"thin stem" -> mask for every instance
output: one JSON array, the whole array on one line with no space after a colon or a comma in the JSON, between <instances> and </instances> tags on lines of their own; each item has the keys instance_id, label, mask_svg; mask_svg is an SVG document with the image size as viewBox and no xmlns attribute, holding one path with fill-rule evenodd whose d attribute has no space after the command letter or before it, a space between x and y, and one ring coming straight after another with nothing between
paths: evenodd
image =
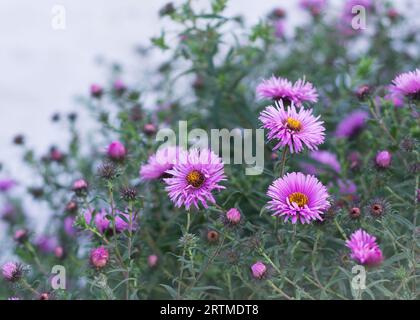
<instances>
[{"instance_id":1,"label":"thin stem","mask_svg":"<svg viewBox=\"0 0 420 320\"><path fill-rule=\"evenodd\" d=\"M285 166L287 158L287 151L288 151L287 147L284 147L282 154L281 163L280 173L280 177L283 177L285 169Z\"/></svg>"},{"instance_id":2,"label":"thin stem","mask_svg":"<svg viewBox=\"0 0 420 320\"><path fill-rule=\"evenodd\" d=\"M177 296L179 300L181 297L181 285L183 277L184 267L184 262L186 251L187 247L186 249L187 244L185 243L184 243L182 255L181 268L179 277L178 281L178 285ZM184 235L188 233L189 231L191 220L190 211L188 211L187 214L187 221L185 230Z\"/></svg>"}]
</instances>

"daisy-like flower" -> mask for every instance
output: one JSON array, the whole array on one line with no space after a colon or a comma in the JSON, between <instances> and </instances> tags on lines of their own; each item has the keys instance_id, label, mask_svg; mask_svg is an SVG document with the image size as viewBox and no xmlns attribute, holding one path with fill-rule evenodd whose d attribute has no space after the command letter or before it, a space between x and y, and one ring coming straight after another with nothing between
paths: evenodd
<instances>
[{"instance_id":1,"label":"daisy-like flower","mask_svg":"<svg viewBox=\"0 0 420 320\"><path fill-rule=\"evenodd\" d=\"M368 113L362 110L356 110L348 115L342 120L341 120L337 126L335 134L337 138L350 138L355 136L365 127L366 121L369 117Z\"/></svg>"},{"instance_id":2,"label":"daisy-like flower","mask_svg":"<svg viewBox=\"0 0 420 320\"><path fill-rule=\"evenodd\" d=\"M179 147L172 146L166 147L159 150L148 159L148 163L142 166L140 170L140 177L144 180L154 180L162 178L166 176L166 171L172 169L175 163L177 163L180 158L181 154L186 152Z\"/></svg>"},{"instance_id":3,"label":"daisy-like flower","mask_svg":"<svg viewBox=\"0 0 420 320\"><path fill-rule=\"evenodd\" d=\"M285 176L274 181L268 190L267 194L271 199L268 204L268 209L272 210L274 216L283 217L285 221L291 220L294 225L298 221L303 224L318 220L322 221L322 216L330 206L329 197L326 187L313 176L294 172L285 175Z\"/></svg>"},{"instance_id":4,"label":"daisy-like flower","mask_svg":"<svg viewBox=\"0 0 420 320\"><path fill-rule=\"evenodd\" d=\"M277 101L281 100L284 104L289 105L293 102L297 107L301 106L303 102L312 102L314 103L318 101L318 95L316 90L311 83L301 79L297 80L294 84L287 79L273 76L268 79L263 79L261 83L257 86L256 91L258 97L264 99L271 99Z\"/></svg>"},{"instance_id":5,"label":"daisy-like flower","mask_svg":"<svg viewBox=\"0 0 420 320\"><path fill-rule=\"evenodd\" d=\"M362 265L375 266L379 265L383 261L383 257L382 252L376 242L376 237L369 234L366 231L359 229L351 235L350 239L346 241L346 245L351 251L351 258Z\"/></svg>"},{"instance_id":6,"label":"daisy-like flower","mask_svg":"<svg viewBox=\"0 0 420 320\"><path fill-rule=\"evenodd\" d=\"M412 99L420 100L420 69L417 68L416 70L398 75L393 81L393 91L399 93Z\"/></svg>"},{"instance_id":7,"label":"daisy-like flower","mask_svg":"<svg viewBox=\"0 0 420 320\"><path fill-rule=\"evenodd\" d=\"M163 179L167 185L166 189L172 202L178 207L184 205L188 210L193 204L198 210L200 202L206 208L208 207L207 202L216 203L215 199L212 194L212 190L220 190L226 188L218 184L226 179L224 172L224 165L221 158L208 149L199 150L193 149L186 153L180 154L180 160L171 170L165 171L172 177Z\"/></svg>"},{"instance_id":8,"label":"daisy-like flower","mask_svg":"<svg viewBox=\"0 0 420 320\"><path fill-rule=\"evenodd\" d=\"M291 153L297 153L302 151L305 145L310 150L317 150L319 145L324 142L325 136L323 122L319 120L320 116L316 117L312 114L312 110L306 110L302 108L297 111L293 103L285 110L282 100L274 106L269 106L260 113L259 120L263 123L263 127L268 130L267 138L270 140L277 140L279 141L273 150L276 150L282 147L288 146Z\"/></svg>"}]
</instances>

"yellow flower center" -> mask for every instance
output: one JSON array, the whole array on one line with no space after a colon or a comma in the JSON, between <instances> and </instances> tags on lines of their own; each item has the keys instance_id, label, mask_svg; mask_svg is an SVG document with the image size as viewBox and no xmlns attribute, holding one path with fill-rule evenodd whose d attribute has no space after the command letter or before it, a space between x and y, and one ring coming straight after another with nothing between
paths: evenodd
<instances>
[{"instance_id":1,"label":"yellow flower center","mask_svg":"<svg viewBox=\"0 0 420 320\"><path fill-rule=\"evenodd\" d=\"M196 188L200 187L204 182L205 181L205 177L202 173L197 170L193 170L187 175L186 179L189 185L190 185Z\"/></svg>"},{"instance_id":2,"label":"yellow flower center","mask_svg":"<svg viewBox=\"0 0 420 320\"><path fill-rule=\"evenodd\" d=\"M298 131L301 130L301 122L299 120L289 117L287 120L287 127L292 130L294 131Z\"/></svg>"},{"instance_id":3,"label":"yellow flower center","mask_svg":"<svg viewBox=\"0 0 420 320\"><path fill-rule=\"evenodd\" d=\"M291 203L295 203L301 208L308 204L309 199L308 198L305 194L299 192L295 192L289 195L289 200Z\"/></svg>"}]
</instances>

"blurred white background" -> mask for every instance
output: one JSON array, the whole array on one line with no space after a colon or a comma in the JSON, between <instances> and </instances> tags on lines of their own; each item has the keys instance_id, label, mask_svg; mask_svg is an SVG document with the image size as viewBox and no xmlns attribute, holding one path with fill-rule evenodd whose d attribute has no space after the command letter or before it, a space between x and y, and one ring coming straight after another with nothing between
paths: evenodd
<instances>
[{"instance_id":1,"label":"blurred white background","mask_svg":"<svg viewBox=\"0 0 420 320\"><path fill-rule=\"evenodd\" d=\"M133 49L140 44L150 44L150 37L159 35L162 28L166 26L168 19L158 19L158 11L168 0L127 0L113 1L91 0L1 0L0 5L0 111L0 162L7 163L7 168L19 174L16 149L11 146L12 137L17 133L23 133L27 138L29 144L40 151L46 151L50 144L62 142L64 134L49 122L53 112L76 111L78 107L71 98L78 94L87 93L91 82L103 82L105 78L104 69L94 63L99 54L108 60L122 62L126 69L140 73L142 64ZM242 14L249 25L256 22L276 6L288 11L287 21L288 27L307 21L309 16L299 9L298 0L230 0L228 6L228 14ZM66 30L54 30L51 25L53 16L52 9L56 5L62 5L66 11ZM329 0L329 4L342 4L343 0ZM208 4L211 0L195 0L200 4ZM157 56L151 60L160 60ZM147 66L152 62L147 59ZM183 1L175 0L175 4Z\"/></svg>"}]
</instances>

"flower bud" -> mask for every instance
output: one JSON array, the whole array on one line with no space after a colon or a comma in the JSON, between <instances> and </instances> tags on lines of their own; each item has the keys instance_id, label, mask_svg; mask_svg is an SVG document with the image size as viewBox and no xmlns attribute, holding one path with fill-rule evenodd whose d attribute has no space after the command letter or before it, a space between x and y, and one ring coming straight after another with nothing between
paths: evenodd
<instances>
[{"instance_id":1,"label":"flower bud","mask_svg":"<svg viewBox=\"0 0 420 320\"><path fill-rule=\"evenodd\" d=\"M390 166L392 158L392 156L390 152L386 150L385 150L377 153L375 160L377 166L381 168L387 168Z\"/></svg>"},{"instance_id":2,"label":"flower bud","mask_svg":"<svg viewBox=\"0 0 420 320\"><path fill-rule=\"evenodd\" d=\"M231 224L235 225L239 223L240 223L241 219L241 215L238 209L234 208L231 208L226 214L227 219Z\"/></svg>"},{"instance_id":3,"label":"flower bud","mask_svg":"<svg viewBox=\"0 0 420 320\"><path fill-rule=\"evenodd\" d=\"M154 124L150 123L144 125L143 132L147 135L152 135L156 133L156 128Z\"/></svg>"},{"instance_id":4,"label":"flower bud","mask_svg":"<svg viewBox=\"0 0 420 320\"><path fill-rule=\"evenodd\" d=\"M349 213L350 217L354 219L358 219L360 217L361 213L361 212L360 208L356 207L352 207L349 211Z\"/></svg>"},{"instance_id":5,"label":"flower bud","mask_svg":"<svg viewBox=\"0 0 420 320\"><path fill-rule=\"evenodd\" d=\"M150 268L154 268L157 265L158 261L158 256L156 255L150 255L149 257L148 255L147 263L148 261L148 265Z\"/></svg>"},{"instance_id":6,"label":"flower bud","mask_svg":"<svg viewBox=\"0 0 420 320\"><path fill-rule=\"evenodd\" d=\"M107 265L109 258L109 253L107 249L103 246L96 248L92 249L91 253L90 254L90 261L93 266L98 269L105 267Z\"/></svg>"},{"instance_id":7,"label":"flower bud","mask_svg":"<svg viewBox=\"0 0 420 320\"><path fill-rule=\"evenodd\" d=\"M60 259L64 257L64 250L62 246L57 246L54 250L54 255L58 258Z\"/></svg>"},{"instance_id":8,"label":"flower bud","mask_svg":"<svg viewBox=\"0 0 420 320\"><path fill-rule=\"evenodd\" d=\"M357 96L359 100L363 100L367 98L370 95L371 89L368 85L362 85L358 87L356 91L356 96Z\"/></svg>"},{"instance_id":9,"label":"flower bud","mask_svg":"<svg viewBox=\"0 0 420 320\"><path fill-rule=\"evenodd\" d=\"M266 273L267 272L267 268L265 264L259 261L257 262L251 266L251 269L253 277L257 279L262 279Z\"/></svg>"},{"instance_id":10,"label":"flower bud","mask_svg":"<svg viewBox=\"0 0 420 320\"><path fill-rule=\"evenodd\" d=\"M103 90L101 86L97 84L92 84L90 87L90 93L92 97L96 98L100 98L102 96L103 92Z\"/></svg>"},{"instance_id":11,"label":"flower bud","mask_svg":"<svg viewBox=\"0 0 420 320\"><path fill-rule=\"evenodd\" d=\"M124 159L127 154L126 148L125 147L122 143L118 141L114 141L108 146L107 153L109 157L113 160L119 161L124 160Z\"/></svg>"},{"instance_id":12,"label":"flower bud","mask_svg":"<svg viewBox=\"0 0 420 320\"><path fill-rule=\"evenodd\" d=\"M15 231L13 238L16 242L21 243L23 243L26 239L27 241L28 235L28 231L25 229L19 229Z\"/></svg>"},{"instance_id":13,"label":"flower bud","mask_svg":"<svg viewBox=\"0 0 420 320\"><path fill-rule=\"evenodd\" d=\"M88 186L87 182L83 179L78 179L80 180L76 180L73 184L73 190L76 194L76 195L80 196L84 195L87 191L88 190Z\"/></svg>"}]
</instances>

